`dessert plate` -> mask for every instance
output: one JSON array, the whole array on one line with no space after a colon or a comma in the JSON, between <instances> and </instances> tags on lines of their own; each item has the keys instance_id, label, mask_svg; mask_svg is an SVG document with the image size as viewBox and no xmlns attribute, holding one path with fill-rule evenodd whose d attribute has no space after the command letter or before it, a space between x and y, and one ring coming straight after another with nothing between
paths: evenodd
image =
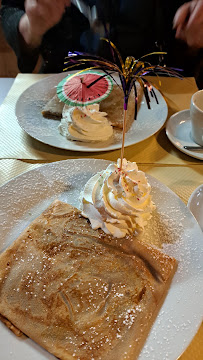
<instances>
[{"instance_id":1,"label":"dessert plate","mask_svg":"<svg viewBox=\"0 0 203 360\"><path fill-rule=\"evenodd\" d=\"M203 303L201 299L203 295L203 257L202 248L203 234L198 224L184 203L168 188L153 177L147 176L152 186L152 196L157 208L143 235L143 241L154 244L161 243L165 252L179 260L178 268L166 298L140 355L138 360L177 359L186 348L195 334L201 323L201 315L203 311ZM109 165L109 161L92 159L75 159L47 164L23 174L11 180L0 188L0 200L2 232L0 242L0 251L4 250L22 231L36 217L56 198L78 207L80 193L88 179L95 173L104 169ZM28 338L18 338L0 323L1 353L2 359L7 360L50 360L55 358Z\"/></svg>"},{"instance_id":2,"label":"dessert plate","mask_svg":"<svg viewBox=\"0 0 203 360\"><path fill-rule=\"evenodd\" d=\"M77 141L72 141L68 140L58 132L58 126L61 121L55 120L47 119L42 116L41 112L45 105L56 93L56 86L69 73L62 73L60 74L53 75L39 81L28 88L23 93L19 98L16 105L16 114L19 125L31 136L39 141L52 146L62 149L85 152L96 152L112 150L121 148L122 140L122 134L116 134L113 141L94 143L84 143ZM161 93L156 89L154 88L159 104L156 103L155 97L151 98L151 108L149 111L144 96L143 98L138 113L137 120L135 121L126 135L125 146L133 145L142 141L153 135L155 133L163 126L167 117L168 111L167 105ZM119 81L115 75L118 83Z\"/></svg>"},{"instance_id":3,"label":"dessert plate","mask_svg":"<svg viewBox=\"0 0 203 360\"><path fill-rule=\"evenodd\" d=\"M177 148L186 154L192 157L196 158L200 160L203 160L203 149L191 150L185 149L184 146L199 146L193 140L191 136L191 127L190 110L188 109L189 110L185 110L178 112L171 116L167 122L166 127L166 133L169 139L173 144Z\"/></svg>"},{"instance_id":4,"label":"dessert plate","mask_svg":"<svg viewBox=\"0 0 203 360\"><path fill-rule=\"evenodd\" d=\"M188 202L187 206L194 216L199 224L203 232L203 184L202 184L194 190L189 199Z\"/></svg>"}]
</instances>

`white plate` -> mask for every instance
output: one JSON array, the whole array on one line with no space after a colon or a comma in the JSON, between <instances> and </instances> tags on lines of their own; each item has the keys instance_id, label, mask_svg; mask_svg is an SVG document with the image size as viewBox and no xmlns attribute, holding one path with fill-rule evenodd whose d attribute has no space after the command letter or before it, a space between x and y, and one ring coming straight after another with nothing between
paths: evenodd
<instances>
[{"instance_id":1,"label":"white plate","mask_svg":"<svg viewBox=\"0 0 203 360\"><path fill-rule=\"evenodd\" d=\"M203 160L203 149L201 150L190 150L184 149L184 146L199 146L193 140L191 136L191 127L190 110L184 110L179 112L178 112L171 116L167 122L166 127L166 133L169 139L176 147L177 148L186 154L190 156L198 159Z\"/></svg>"},{"instance_id":2,"label":"white plate","mask_svg":"<svg viewBox=\"0 0 203 360\"><path fill-rule=\"evenodd\" d=\"M56 120L46 119L42 116L41 112L44 106L52 97L56 92L55 86L69 73L62 73L47 77L31 86L21 95L16 104L16 115L20 126L32 137L44 143L55 147L73 151L92 152L106 151L121 148L122 137L121 134L115 138L114 142L87 143L83 143L76 141L72 141L68 140L59 133L58 128L60 121ZM137 120L135 121L126 135L125 146L127 146L141 142L154 134L163 126L167 117L168 110L166 102L158 90L154 89L159 102L159 104L156 103L155 98L151 98L151 108L149 111L144 96L138 113Z\"/></svg>"},{"instance_id":3,"label":"white plate","mask_svg":"<svg viewBox=\"0 0 203 360\"><path fill-rule=\"evenodd\" d=\"M194 216L199 224L203 232L203 184L202 184L194 190L189 199L188 202L187 206Z\"/></svg>"},{"instance_id":4,"label":"white plate","mask_svg":"<svg viewBox=\"0 0 203 360\"><path fill-rule=\"evenodd\" d=\"M158 238L173 243L164 246L164 251L173 256L180 262L168 294L138 360L148 360L166 359L175 360L185 349L195 334L201 322L201 316L203 312L203 304L202 300L203 292L203 234L198 224L188 209L178 197L169 189L153 177L147 176L152 186L152 195L157 208L157 213L150 222L144 235L145 241L156 243ZM21 175L12 180L0 188L0 201L2 230L0 244L0 249L4 250L21 233L23 229L51 203L56 197L77 207L80 192L89 178L96 172L106 168L109 162L104 160L84 159L74 159L48 164ZM4 325L0 324L1 352L1 358L5 360L35 360L56 359L48 353L28 338L20 339L14 336Z\"/></svg>"}]
</instances>

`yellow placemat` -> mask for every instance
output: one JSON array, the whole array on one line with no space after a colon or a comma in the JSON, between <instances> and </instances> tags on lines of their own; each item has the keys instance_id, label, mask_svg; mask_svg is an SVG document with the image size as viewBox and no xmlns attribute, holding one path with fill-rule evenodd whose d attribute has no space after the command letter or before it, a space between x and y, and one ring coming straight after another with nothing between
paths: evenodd
<instances>
[{"instance_id":1,"label":"yellow placemat","mask_svg":"<svg viewBox=\"0 0 203 360\"><path fill-rule=\"evenodd\" d=\"M0 160L0 186L4 184L15 177L23 173L39 166L41 165L37 163L35 163L35 164L23 162L23 161L11 159L4 159Z\"/></svg>"},{"instance_id":2,"label":"yellow placemat","mask_svg":"<svg viewBox=\"0 0 203 360\"><path fill-rule=\"evenodd\" d=\"M187 204L189 198L192 193L197 187L203 183L203 165L183 166L157 166L138 164L139 169L151 175L170 188L173 192L177 194L184 203Z\"/></svg>"},{"instance_id":3,"label":"yellow placemat","mask_svg":"<svg viewBox=\"0 0 203 360\"><path fill-rule=\"evenodd\" d=\"M18 124L15 114L15 106L18 98L26 89L37 81L42 79L48 75L42 74L18 74L6 98L0 108L0 158L26 159L52 161L81 157L92 157L100 159L102 158L106 159L115 160L120 156L120 150L108 152L92 153L88 153L68 151L55 148L44 144L32 138L23 131ZM190 157L177 150L170 142L166 136L164 128L154 136L138 144L126 148L125 153L126 158L139 162L150 163L171 164L200 163L201 161ZM169 115L177 111L184 109L189 108L190 100L192 95L197 89L196 83L194 78L186 78L182 80L174 78L161 78L161 87L159 84L159 89L164 96L169 106ZM155 77L148 77L155 85L160 81Z\"/></svg>"},{"instance_id":4,"label":"yellow placemat","mask_svg":"<svg viewBox=\"0 0 203 360\"><path fill-rule=\"evenodd\" d=\"M203 323L202 323L197 333L194 337L190 344L185 351L179 358L178 360L202 360L203 358Z\"/></svg>"}]
</instances>

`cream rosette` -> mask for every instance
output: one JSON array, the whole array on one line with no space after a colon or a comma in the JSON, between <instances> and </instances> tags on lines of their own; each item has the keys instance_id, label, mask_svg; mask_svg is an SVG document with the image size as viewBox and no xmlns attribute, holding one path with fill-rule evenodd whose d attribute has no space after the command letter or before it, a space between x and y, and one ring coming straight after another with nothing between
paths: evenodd
<instances>
[{"instance_id":1,"label":"cream rosette","mask_svg":"<svg viewBox=\"0 0 203 360\"><path fill-rule=\"evenodd\" d=\"M59 126L59 132L69 140L75 140L83 142L93 142L106 141L113 136L113 129L106 117L107 113L99 111L99 104L93 104L95 105L90 105L81 108L64 106L61 122Z\"/></svg>"},{"instance_id":2,"label":"cream rosette","mask_svg":"<svg viewBox=\"0 0 203 360\"><path fill-rule=\"evenodd\" d=\"M144 227L149 219L151 218L151 214L155 207L151 199L151 187L147 180L145 173L139 170L135 162L130 162L123 158L122 171L120 168L120 159L118 159L117 164L110 164L107 169L93 176L86 184L82 196L81 208L83 216L89 219L93 229L101 228L105 233L110 234L116 237L121 238L127 235L134 234L144 229Z\"/></svg>"}]
</instances>

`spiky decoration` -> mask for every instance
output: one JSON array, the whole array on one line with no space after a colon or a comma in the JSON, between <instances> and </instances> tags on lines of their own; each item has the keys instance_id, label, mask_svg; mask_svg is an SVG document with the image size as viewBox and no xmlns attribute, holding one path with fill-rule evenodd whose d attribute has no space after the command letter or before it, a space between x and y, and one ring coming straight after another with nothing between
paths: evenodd
<instances>
[{"instance_id":1,"label":"spiky decoration","mask_svg":"<svg viewBox=\"0 0 203 360\"><path fill-rule=\"evenodd\" d=\"M123 130L123 134L121 154L121 169L124 152L124 146L126 126L126 115L129 96L132 89L134 87L135 95L135 120L137 116L137 100L136 81L140 84L143 89L144 94L148 108L150 109L150 96L154 98L158 104L158 100L151 84L145 78L145 76L150 74L174 76L174 77L183 78L176 70L181 70L158 65L153 65L143 60L152 55L162 55L167 53L165 52L153 52L145 55L137 60L132 56L128 56L124 62L117 48L109 39L103 38L102 40L106 41L109 45L113 60L111 61L98 56L80 52L69 52L65 65L70 64L63 71L72 70L79 66L85 68L70 77L81 74L85 71L93 69L102 70L104 73L101 78L108 75L112 78L114 82L122 88L124 96L124 109ZM117 83L117 82L113 76L116 72L119 76L121 85Z\"/></svg>"}]
</instances>

